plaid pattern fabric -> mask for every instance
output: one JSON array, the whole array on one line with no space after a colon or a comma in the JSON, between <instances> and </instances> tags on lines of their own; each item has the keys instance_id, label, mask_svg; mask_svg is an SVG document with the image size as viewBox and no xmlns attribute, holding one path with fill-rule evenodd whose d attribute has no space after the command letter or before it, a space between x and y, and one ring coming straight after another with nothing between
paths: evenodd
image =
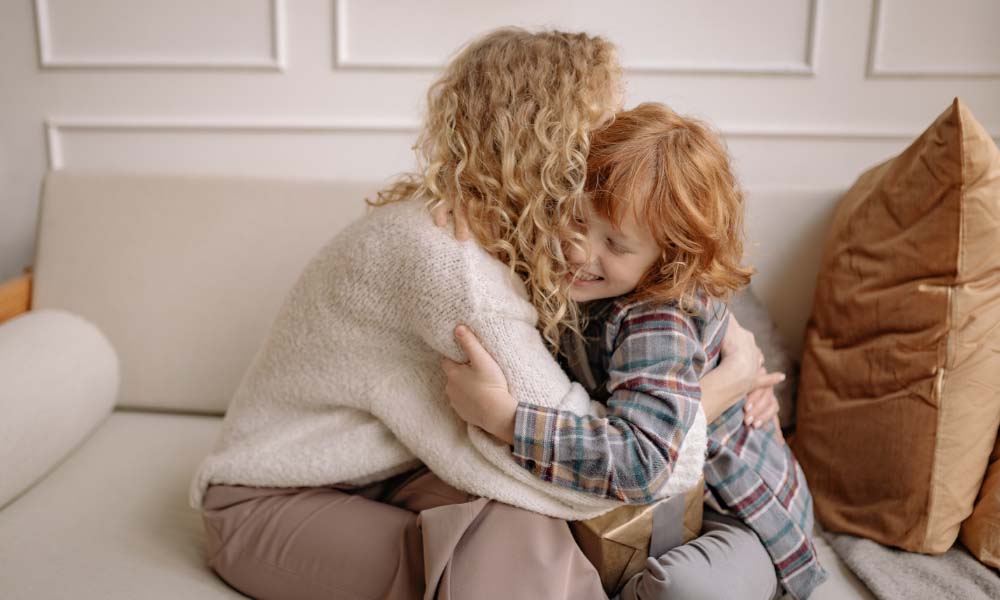
<instances>
[{"instance_id":1,"label":"plaid pattern fabric","mask_svg":"<svg viewBox=\"0 0 1000 600\"><path fill-rule=\"evenodd\" d=\"M699 375L707 359L690 318L671 313L637 313L620 318L609 324L605 339L612 349L606 370L608 398L595 397L607 405L607 418L599 418L520 403L516 412L513 454L520 464L542 479L556 484L633 504L648 504L654 500L654 493L668 478L684 437L694 421L700 399Z\"/></svg>"},{"instance_id":2,"label":"plaid pattern fabric","mask_svg":"<svg viewBox=\"0 0 1000 600\"><path fill-rule=\"evenodd\" d=\"M619 299L589 304L585 360L598 386L590 390L593 397L607 404L607 420L519 404L516 416L513 454L522 466L545 481L632 503L646 503L671 471L671 463L692 420L700 395L699 378L717 365L729 313L724 304L702 295L693 310L687 313L675 305ZM771 557L780 583L793 598L805 598L826 578L810 536L813 526L812 501L803 473L787 446L778 441L772 424L756 429L743 425L743 399L710 424L705 470L705 503L720 512L737 517L755 531ZM569 355L569 336L563 343L563 355ZM571 362L566 367L577 374Z\"/></svg>"}]
</instances>

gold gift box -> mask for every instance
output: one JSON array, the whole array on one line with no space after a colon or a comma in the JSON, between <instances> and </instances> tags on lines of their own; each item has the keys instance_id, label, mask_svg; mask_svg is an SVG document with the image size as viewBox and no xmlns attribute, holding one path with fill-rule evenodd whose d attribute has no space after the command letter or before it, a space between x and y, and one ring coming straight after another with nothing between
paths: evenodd
<instances>
[{"instance_id":1,"label":"gold gift box","mask_svg":"<svg viewBox=\"0 0 1000 600\"><path fill-rule=\"evenodd\" d=\"M570 522L570 527L579 546L598 571L605 590L609 596L619 591L633 575L643 570L647 557L659 555L698 536L702 525L704 480L684 494L668 497L647 505L628 505L617 508L592 519ZM655 535L653 530L654 516L657 524Z\"/></svg>"}]
</instances>

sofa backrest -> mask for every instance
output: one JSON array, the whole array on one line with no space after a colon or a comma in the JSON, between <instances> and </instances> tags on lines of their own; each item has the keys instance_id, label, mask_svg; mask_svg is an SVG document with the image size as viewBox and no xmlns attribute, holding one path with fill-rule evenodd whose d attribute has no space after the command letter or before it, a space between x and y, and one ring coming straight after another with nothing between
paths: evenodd
<instances>
[{"instance_id":1,"label":"sofa backrest","mask_svg":"<svg viewBox=\"0 0 1000 600\"><path fill-rule=\"evenodd\" d=\"M269 179L223 176L56 171L47 174L42 190L32 308L62 308L77 313L95 324L109 337L121 360L120 407L221 414L266 335L285 296L310 258L339 230L365 213L364 199L373 197L377 183ZM755 291L770 311L795 354L810 310L821 246L840 190L768 189L748 192L748 257L759 271L754 280Z\"/></svg>"},{"instance_id":2,"label":"sofa backrest","mask_svg":"<svg viewBox=\"0 0 1000 600\"><path fill-rule=\"evenodd\" d=\"M121 383L118 406L138 408L222 414L286 295L310 257L336 232L365 213L364 197L371 198L378 184L250 178L57 171L48 173L43 184L36 253L32 308L65 308L96 324L112 342L121 360Z\"/></svg>"}]
</instances>

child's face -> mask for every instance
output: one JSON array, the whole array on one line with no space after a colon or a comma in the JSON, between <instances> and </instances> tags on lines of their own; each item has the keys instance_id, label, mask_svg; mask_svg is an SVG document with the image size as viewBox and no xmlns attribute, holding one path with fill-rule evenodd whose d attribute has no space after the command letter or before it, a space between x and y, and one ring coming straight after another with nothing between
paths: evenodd
<instances>
[{"instance_id":1,"label":"child's face","mask_svg":"<svg viewBox=\"0 0 1000 600\"><path fill-rule=\"evenodd\" d=\"M570 296L574 301L583 302L619 296L634 291L642 277L661 255L661 250L648 228L637 223L632 211L628 211L618 230L612 224L592 212L585 223L583 232L590 249L590 260L586 262L585 250L568 246L566 253L567 259L574 271L581 270L570 291Z\"/></svg>"}]
</instances>

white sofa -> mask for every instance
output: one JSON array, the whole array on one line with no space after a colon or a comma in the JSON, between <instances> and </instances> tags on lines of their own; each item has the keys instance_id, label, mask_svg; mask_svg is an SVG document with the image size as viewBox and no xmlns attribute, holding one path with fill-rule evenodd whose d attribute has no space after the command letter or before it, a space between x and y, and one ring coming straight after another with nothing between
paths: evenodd
<instances>
[{"instance_id":1,"label":"white sofa","mask_svg":"<svg viewBox=\"0 0 1000 600\"><path fill-rule=\"evenodd\" d=\"M54 171L44 179L30 311L0 324L0 506L0 599L95 598L240 598L206 567L200 516L187 505L187 489L193 470L212 445L229 398L263 338L286 293L309 258L343 225L362 215L375 184L221 177ZM815 250L786 253L809 242L828 207L805 209L801 192L787 191L761 195L751 207L751 229L764 237L777 235L788 247L760 262L764 287L786 278L769 303L781 310L782 329L801 332L816 266L799 267L819 255ZM819 553L832 578L812 597L821 599L873 598L818 537ZM754 208L784 215L804 210L813 214L793 230L789 219L754 219ZM783 271L765 277L768 263Z\"/></svg>"}]
</instances>

